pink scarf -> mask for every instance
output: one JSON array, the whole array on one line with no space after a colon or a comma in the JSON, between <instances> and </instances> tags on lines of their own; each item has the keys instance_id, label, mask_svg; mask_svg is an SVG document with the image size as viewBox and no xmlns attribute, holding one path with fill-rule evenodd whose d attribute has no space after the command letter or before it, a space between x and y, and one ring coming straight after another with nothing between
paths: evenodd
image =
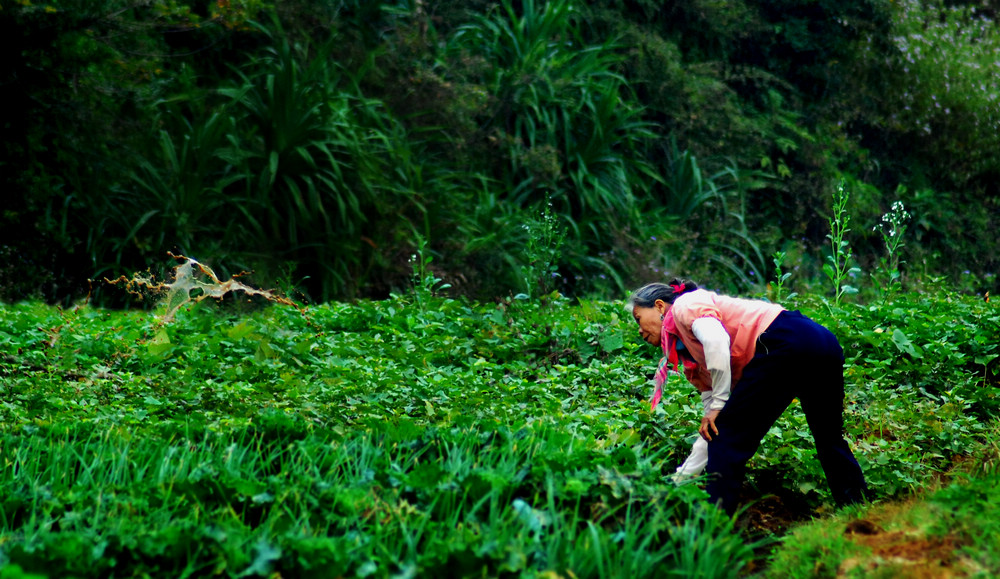
<instances>
[{"instance_id":1,"label":"pink scarf","mask_svg":"<svg viewBox=\"0 0 1000 579\"><path fill-rule=\"evenodd\" d=\"M663 386L667 381L670 371L678 371L678 355L676 349L677 331L671 307L664 316L661 332L661 346L665 355L660 361L655 377L656 387L652 399L650 411L652 412L662 398Z\"/></svg>"}]
</instances>

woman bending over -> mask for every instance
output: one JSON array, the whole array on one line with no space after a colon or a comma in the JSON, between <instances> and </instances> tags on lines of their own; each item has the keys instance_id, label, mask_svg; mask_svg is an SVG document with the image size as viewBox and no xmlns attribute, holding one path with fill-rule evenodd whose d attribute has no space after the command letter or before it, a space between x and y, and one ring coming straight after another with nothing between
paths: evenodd
<instances>
[{"instance_id":1,"label":"woman bending over","mask_svg":"<svg viewBox=\"0 0 1000 579\"><path fill-rule=\"evenodd\" d=\"M819 460L838 506L862 501L867 492L864 476L843 435L844 359L842 347L830 331L796 311L790 311L770 302L731 297L701 289L694 283L675 279L669 284L653 283L636 290L628 301L643 340L662 348L666 361L659 367L652 408L658 404L667 375L681 364L686 378L701 392L705 411L698 433L708 442L707 492L730 516L735 512L747 462L756 451L764 435L793 400L798 397L813 435Z\"/></svg>"}]
</instances>

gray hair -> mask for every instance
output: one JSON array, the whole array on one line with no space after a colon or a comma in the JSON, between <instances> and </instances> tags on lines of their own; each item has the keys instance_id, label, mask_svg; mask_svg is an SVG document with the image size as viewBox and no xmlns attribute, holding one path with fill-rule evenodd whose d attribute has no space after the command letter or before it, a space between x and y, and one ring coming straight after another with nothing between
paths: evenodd
<instances>
[{"instance_id":1,"label":"gray hair","mask_svg":"<svg viewBox=\"0 0 1000 579\"><path fill-rule=\"evenodd\" d=\"M692 282L678 279L674 279L669 284L659 283L649 283L636 290L631 294L626 303L625 308L630 311L634 310L634 307L652 308L657 300L662 300L671 305L680 295L698 289L698 285ZM681 291L676 291L674 286L682 286Z\"/></svg>"}]
</instances>

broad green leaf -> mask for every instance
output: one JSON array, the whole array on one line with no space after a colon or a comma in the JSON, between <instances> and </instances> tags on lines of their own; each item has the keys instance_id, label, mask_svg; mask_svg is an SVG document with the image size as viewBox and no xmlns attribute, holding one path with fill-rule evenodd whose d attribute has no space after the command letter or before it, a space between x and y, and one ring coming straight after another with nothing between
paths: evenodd
<instances>
[{"instance_id":1,"label":"broad green leaf","mask_svg":"<svg viewBox=\"0 0 1000 579\"><path fill-rule=\"evenodd\" d=\"M598 339L601 348L606 352L611 353L623 347L624 343L624 339L621 333L616 331L609 331L601 334Z\"/></svg>"},{"instance_id":2,"label":"broad green leaf","mask_svg":"<svg viewBox=\"0 0 1000 579\"><path fill-rule=\"evenodd\" d=\"M225 330L225 334L231 339L236 340L242 339L254 332L256 328L248 321L245 321L233 327Z\"/></svg>"},{"instance_id":3,"label":"broad green leaf","mask_svg":"<svg viewBox=\"0 0 1000 579\"><path fill-rule=\"evenodd\" d=\"M147 351L154 356L163 356L170 352L174 347L165 329L161 329L154 337L147 342Z\"/></svg>"},{"instance_id":4,"label":"broad green leaf","mask_svg":"<svg viewBox=\"0 0 1000 579\"><path fill-rule=\"evenodd\" d=\"M915 358L921 358L923 354L921 349L917 346L908 338L904 332L897 328L893 330L892 341L900 351L906 353Z\"/></svg>"}]
</instances>

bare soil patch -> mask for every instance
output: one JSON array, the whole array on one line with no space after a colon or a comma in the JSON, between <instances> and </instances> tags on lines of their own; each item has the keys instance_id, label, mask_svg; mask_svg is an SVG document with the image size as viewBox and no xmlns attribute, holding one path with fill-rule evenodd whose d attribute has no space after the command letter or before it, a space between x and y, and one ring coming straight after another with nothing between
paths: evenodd
<instances>
[{"instance_id":1,"label":"bare soil patch","mask_svg":"<svg viewBox=\"0 0 1000 579\"><path fill-rule=\"evenodd\" d=\"M912 501L879 507L870 510L866 519L850 520L844 531L849 540L871 552L864 555L849 558L843 561L838 570L838 576L876 573L882 576L902 577L916 579L947 579L974 575L979 570L974 562L961 554L963 539L955 534L933 535L914 525L900 524L899 516L908 509Z\"/></svg>"}]
</instances>

